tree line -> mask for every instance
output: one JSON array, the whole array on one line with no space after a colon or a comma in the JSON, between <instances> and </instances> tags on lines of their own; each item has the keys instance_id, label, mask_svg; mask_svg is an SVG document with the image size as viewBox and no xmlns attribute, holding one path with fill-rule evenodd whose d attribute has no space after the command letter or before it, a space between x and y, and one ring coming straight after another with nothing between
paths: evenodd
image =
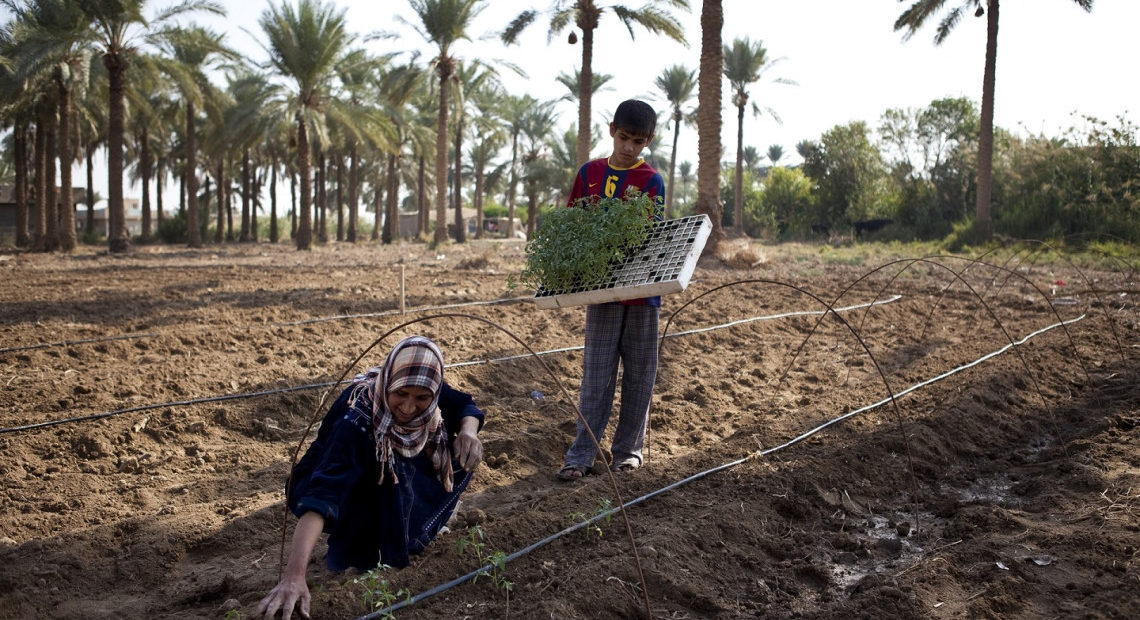
<instances>
[{"instance_id":1,"label":"tree line","mask_svg":"<svg viewBox=\"0 0 1140 620\"><path fill-rule=\"evenodd\" d=\"M465 241L464 193L481 220L485 199L504 205L513 226L517 202L525 201L527 227L533 232L541 205L558 204L567 179L586 158L599 133L590 122L592 97L610 76L593 72L594 33L602 19L618 19L628 28L685 42L675 12L689 10L688 0L650 0L637 9L596 0L552 1L546 9L525 8L499 35L504 45L513 45L522 31L547 17L550 37L565 35L582 50L578 69L558 77L578 109L578 124L559 131L555 103L504 92L499 68L454 53L487 0L408 0L417 30L437 53L429 60L401 52L373 53L348 29L344 10L325 0L299 0L269 5L256 24L269 62L255 65L227 46L223 35L179 20L198 13L224 15L220 2L187 0L155 12L149 0L0 0L13 17L0 30L0 124L7 129L3 174L14 184L18 246L50 251L76 247L72 209L58 209L57 191L70 195L72 162L87 161L87 233L92 235L92 157L102 148L108 157L108 249L117 253L129 248L122 191L127 175L142 187L142 240L160 236L200 246L212 229L215 241L257 239L265 185L269 187L269 238L278 241L278 213L289 214L289 235L300 250L331 237L356 242L363 208L372 212L371 237L388 243L397 237L400 211L417 213L417 234L441 243L448 239L447 207L454 209L453 239ZM707 250L715 251L726 225L741 233L756 226L782 236L884 214L926 237L967 218L964 201L974 200L973 221L983 239L991 233L994 195L1005 205L1014 188L994 185L994 169L1003 166L1005 133L992 129L993 55L996 51L998 0L967 0L947 10L941 0L917 0L899 16L894 28L909 37L943 9L934 43L940 43L968 11L987 16L987 51L981 110L970 123L952 110L935 111L958 122L946 135L959 150L905 134L908 112L890 111L872 155L866 126L839 127L797 146L809 184L806 204L774 199L781 192L799 195L802 178L778 166L783 147L771 145L763 209L747 208L750 167L761 156L743 143L745 112L779 114L757 104L747 91L777 63L760 42L743 38L726 45L721 40L724 16L720 0L702 0L699 67L667 66L655 81L663 112L658 139L668 135L674 142L668 159L653 163L667 175L667 208L674 213L678 190L692 200L685 208L712 217L715 229ZM726 79L737 116L736 170L721 166L722 91ZM692 162L677 162L676 143L683 123L697 126L696 195L686 195ZM162 184L172 178L180 185L178 211L162 208ZM289 208L277 206L277 179L289 180ZM912 149L936 148L941 159L919 161ZM732 178L731 201L722 195L722 178ZM234 222L234 194L241 201L239 221ZM1089 11L1093 0L1074 0ZM795 84L784 77L770 83Z\"/></svg>"}]
</instances>

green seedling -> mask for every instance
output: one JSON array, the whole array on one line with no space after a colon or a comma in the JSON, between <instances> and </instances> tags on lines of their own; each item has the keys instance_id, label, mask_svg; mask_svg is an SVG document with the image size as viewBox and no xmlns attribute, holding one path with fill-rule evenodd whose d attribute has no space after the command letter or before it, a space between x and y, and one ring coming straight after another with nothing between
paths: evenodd
<instances>
[{"instance_id":1,"label":"green seedling","mask_svg":"<svg viewBox=\"0 0 1140 620\"><path fill-rule=\"evenodd\" d=\"M575 208L556 208L549 212L536 232L526 244L527 264L517 279L509 278L508 286L520 284L556 294L577 289L593 289L605 283L613 266L624 260L645 243L657 204L649 195L631 193L624 198L602 198L596 201L585 201Z\"/></svg>"},{"instance_id":2,"label":"green seedling","mask_svg":"<svg viewBox=\"0 0 1140 620\"><path fill-rule=\"evenodd\" d=\"M612 514L611 510L612 504L608 498L599 499L597 508L592 516L589 519L584 512L574 512L570 514L571 519L575 521L590 521L585 525L588 536L596 535L600 538L604 533L595 517L601 517L604 522L608 525L612 518Z\"/></svg>"},{"instance_id":3,"label":"green seedling","mask_svg":"<svg viewBox=\"0 0 1140 620\"><path fill-rule=\"evenodd\" d=\"M488 552L484 538L484 533L481 527L477 525L469 529L468 533L457 541L457 551L462 556L469 550L473 552L478 562L482 565L490 565L490 570L484 569L478 572L474 578L473 583L478 581L479 577L488 577L495 588L503 590L506 596L508 611L510 593L513 588L513 583L506 578L505 572L507 560L507 554L500 550Z\"/></svg>"},{"instance_id":4,"label":"green seedling","mask_svg":"<svg viewBox=\"0 0 1140 620\"><path fill-rule=\"evenodd\" d=\"M401 599L410 600L410 592L405 588L395 589L391 582L381 576L381 572L391 567L382 563L377 568L370 570L351 580L352 584L362 589L361 598L366 610L370 612L389 607ZM394 620L394 614L388 613L381 616L386 620Z\"/></svg>"},{"instance_id":5,"label":"green seedling","mask_svg":"<svg viewBox=\"0 0 1140 620\"><path fill-rule=\"evenodd\" d=\"M223 620L243 620L243 616L242 612L238 609L232 609L227 611L223 617Z\"/></svg>"}]
</instances>

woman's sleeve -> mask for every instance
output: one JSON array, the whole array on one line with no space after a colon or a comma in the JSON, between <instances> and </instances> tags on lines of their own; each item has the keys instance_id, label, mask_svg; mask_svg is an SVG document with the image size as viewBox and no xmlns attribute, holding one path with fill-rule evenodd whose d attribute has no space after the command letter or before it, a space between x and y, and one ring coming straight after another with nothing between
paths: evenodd
<instances>
[{"instance_id":1,"label":"woman's sleeve","mask_svg":"<svg viewBox=\"0 0 1140 620\"><path fill-rule=\"evenodd\" d=\"M472 397L467 393L451 388L445 381L442 386L439 402L440 411L448 430L451 435L458 433L462 417L476 417L479 421L479 429L481 430L484 420L484 414L475 404Z\"/></svg>"},{"instance_id":2,"label":"woman's sleeve","mask_svg":"<svg viewBox=\"0 0 1140 620\"><path fill-rule=\"evenodd\" d=\"M309 511L320 513L326 520L326 529L340 517L340 511L346 504L351 490L365 473L374 470L374 443L370 434L370 424L364 424L361 412L339 401L333 406L339 408L338 415L329 415L324 423L333 424L326 440L319 448L321 452L311 473L296 489L297 495L293 511L298 517Z\"/></svg>"}]
</instances>

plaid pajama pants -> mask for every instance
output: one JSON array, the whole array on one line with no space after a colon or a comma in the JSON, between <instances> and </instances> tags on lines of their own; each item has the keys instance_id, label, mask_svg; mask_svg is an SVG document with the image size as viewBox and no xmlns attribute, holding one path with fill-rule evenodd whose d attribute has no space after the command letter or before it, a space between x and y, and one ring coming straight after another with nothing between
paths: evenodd
<instances>
[{"instance_id":1,"label":"plaid pajama pants","mask_svg":"<svg viewBox=\"0 0 1140 620\"><path fill-rule=\"evenodd\" d=\"M600 443L611 414L620 360L622 368L622 385L618 424L613 437L611 451L615 465L635 458L637 466L641 464L648 415L657 369L659 308L655 306L610 304L588 306L586 314L585 346L579 408ZM596 456L595 447L580 419L576 437L566 454L564 462L567 466L591 468Z\"/></svg>"}]
</instances>

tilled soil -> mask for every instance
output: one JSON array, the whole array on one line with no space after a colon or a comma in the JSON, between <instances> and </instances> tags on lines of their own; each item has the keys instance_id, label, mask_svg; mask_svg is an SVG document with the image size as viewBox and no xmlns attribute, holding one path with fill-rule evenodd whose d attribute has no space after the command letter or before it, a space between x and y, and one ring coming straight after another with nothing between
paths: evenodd
<instances>
[{"instance_id":1,"label":"tilled soil","mask_svg":"<svg viewBox=\"0 0 1140 620\"><path fill-rule=\"evenodd\" d=\"M452 385L473 394L488 416L482 433L487 455L452 527L407 569L383 572L390 591L418 595L478 570L494 552L513 554L549 537L549 542L510 559L503 572L460 583L394 612L397 618L603 618L644 616L647 604L654 618L942 618L1140 618L1140 405L1138 312L1133 274L1028 263L1024 254L978 266L950 257L907 263L873 249L727 244L724 257L702 259L687 291L664 298L660 373L651 416L647 464L611 480L600 463L582 482L562 483L553 477L574 431L585 309L543 310L507 283L525 257L521 243L477 241L459 246L332 244L305 253L262 243L192 249L142 246L121 257L89 250L72 256L0 253L0 515L0 616L15 618L247 618L277 580L285 517L282 486L295 450L342 380L376 363L401 336L421 332L442 344ZM357 575L328 573L321 544L309 572L315 618L355 618L369 613ZM637 501L625 511L556 536L619 501ZM821 301L840 307L880 302L820 319ZM476 525L485 538L461 554L459 540L475 541Z\"/></svg>"}]
</instances>

